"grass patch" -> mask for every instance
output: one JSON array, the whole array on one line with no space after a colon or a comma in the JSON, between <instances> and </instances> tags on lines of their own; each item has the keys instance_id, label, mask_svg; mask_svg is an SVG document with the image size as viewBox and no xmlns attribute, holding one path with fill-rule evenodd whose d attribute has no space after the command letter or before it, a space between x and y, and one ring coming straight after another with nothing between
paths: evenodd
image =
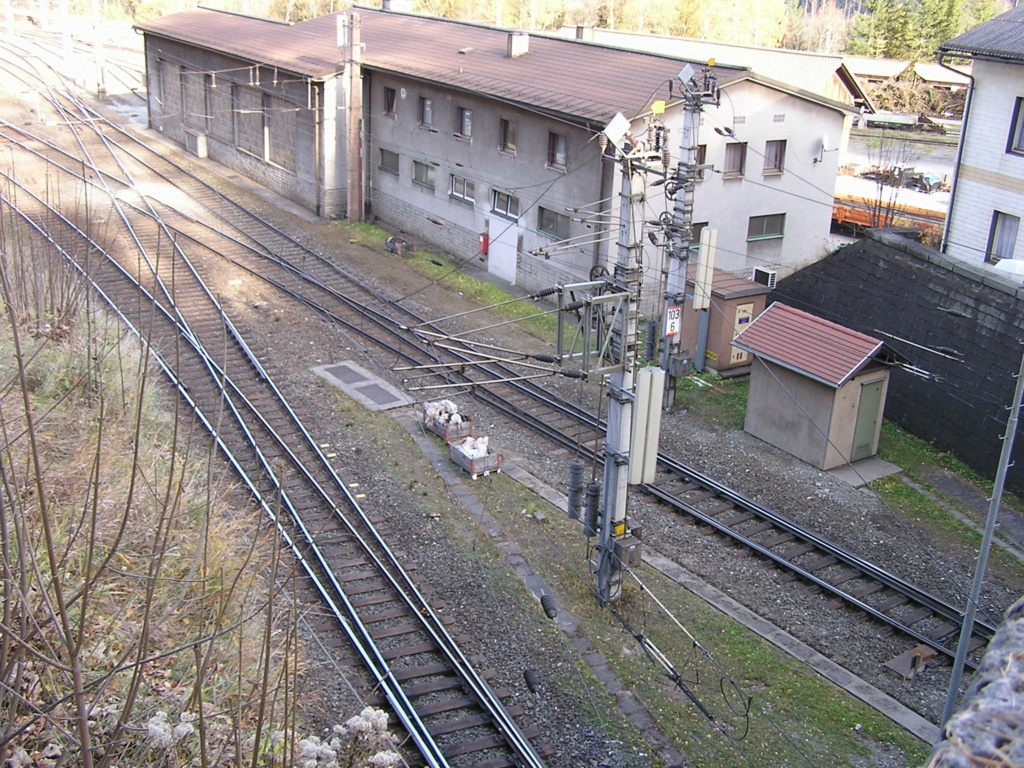
<instances>
[{"instance_id":1,"label":"grass patch","mask_svg":"<svg viewBox=\"0 0 1024 768\"><path fill-rule=\"evenodd\" d=\"M871 759L873 748L899 749L908 765L923 764L930 749L880 714L806 670L804 666L650 568L640 569L645 584L686 628L688 635L634 584L628 584L617 609L628 624L651 640L680 673L686 690L673 684L611 613L598 606L587 561L586 543L577 524L504 475L493 475L473 488L578 622L628 688L636 693L664 730L693 763L719 766L782 765L802 763L801 753L811 756L812 762L835 766L863 764ZM532 506L545 512L543 522L523 512Z\"/></svg>"},{"instance_id":2,"label":"grass patch","mask_svg":"<svg viewBox=\"0 0 1024 768\"><path fill-rule=\"evenodd\" d=\"M676 396L676 406L685 409L701 420L709 424L716 425L728 431L743 429L748 393L748 379L726 379L706 371L677 379Z\"/></svg>"},{"instance_id":3,"label":"grass patch","mask_svg":"<svg viewBox=\"0 0 1024 768\"><path fill-rule=\"evenodd\" d=\"M470 275L462 271L465 264L448 256L420 247L410 253L400 255L385 251L384 241L390 234L376 225L363 222L352 224L345 222L334 222L336 226L349 235L350 242L368 246L414 270L428 279L458 293L470 301L483 307L493 307L492 311L504 319L517 321L521 328L546 341L555 341L557 330L557 317L551 313L539 315L545 307L526 300L515 301L515 296L499 287Z\"/></svg>"},{"instance_id":4,"label":"grass patch","mask_svg":"<svg viewBox=\"0 0 1024 768\"><path fill-rule=\"evenodd\" d=\"M938 467L950 470L965 479L980 486L985 484L985 479L952 454L938 449L931 444L907 432L893 422L884 421L879 444L879 456L899 466L916 480L920 480L926 471Z\"/></svg>"},{"instance_id":5,"label":"grass patch","mask_svg":"<svg viewBox=\"0 0 1024 768\"><path fill-rule=\"evenodd\" d=\"M896 424L886 421L883 425L879 445L878 456L900 467L908 477L940 496L951 505L963 509L963 505L958 500L944 495L929 482L929 474L940 469L948 470L972 486L982 498L991 497L994 487L994 483L969 467L950 452L939 450L933 445L907 432ZM1002 503L1018 511L1024 510L1024 500L1017 494L1005 490Z\"/></svg>"}]
</instances>

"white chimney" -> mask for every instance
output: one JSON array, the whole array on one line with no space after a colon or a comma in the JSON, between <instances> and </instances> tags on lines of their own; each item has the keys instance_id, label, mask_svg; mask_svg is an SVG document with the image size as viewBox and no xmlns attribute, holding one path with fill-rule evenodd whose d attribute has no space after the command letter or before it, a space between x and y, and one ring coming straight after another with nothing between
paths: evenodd
<instances>
[{"instance_id":1,"label":"white chimney","mask_svg":"<svg viewBox=\"0 0 1024 768\"><path fill-rule=\"evenodd\" d=\"M507 58L516 58L529 52L529 35L525 32L509 32L507 44Z\"/></svg>"},{"instance_id":2,"label":"white chimney","mask_svg":"<svg viewBox=\"0 0 1024 768\"><path fill-rule=\"evenodd\" d=\"M411 0L382 0L382 10L390 12L405 13L411 13Z\"/></svg>"}]
</instances>

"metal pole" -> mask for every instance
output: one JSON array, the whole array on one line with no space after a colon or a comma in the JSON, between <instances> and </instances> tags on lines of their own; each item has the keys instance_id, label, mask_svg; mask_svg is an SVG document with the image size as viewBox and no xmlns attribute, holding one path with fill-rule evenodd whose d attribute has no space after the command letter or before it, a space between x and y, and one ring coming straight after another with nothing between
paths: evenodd
<instances>
[{"instance_id":1,"label":"metal pole","mask_svg":"<svg viewBox=\"0 0 1024 768\"><path fill-rule=\"evenodd\" d=\"M349 221L361 221L363 217L363 181L361 136L362 100L362 58L360 17L358 13L350 13L348 21L347 48L345 60L348 78L346 158L348 171L347 182L347 217Z\"/></svg>"},{"instance_id":2,"label":"metal pole","mask_svg":"<svg viewBox=\"0 0 1024 768\"><path fill-rule=\"evenodd\" d=\"M609 376L606 393L609 400L603 481L604 496L602 504L597 570L597 590L602 604L620 597L622 583L622 567L615 551L615 541L626 537L626 507L629 471L629 445L632 425L634 392L634 368L637 337L637 292L641 275L637 255L642 246L639 226L642 216L634 215L634 210L643 204L642 178L627 157L622 164L618 245L618 258L613 281L617 289L628 292L629 298L613 324L612 333L622 361L621 367Z\"/></svg>"},{"instance_id":3,"label":"metal pole","mask_svg":"<svg viewBox=\"0 0 1024 768\"><path fill-rule=\"evenodd\" d=\"M717 80L710 68L702 72L702 82L698 83L691 66L687 65L679 76L683 83L684 114L680 150L680 158L673 179L666 184L666 192L674 198L673 215L667 230L665 257L668 263L663 318L669 318L671 309L682 308L685 302L685 286L687 265L692 236L692 216L695 181L699 171L697 160L700 114L705 103L717 104ZM684 374L689 351L682 349L679 335L668 336L662 327L663 338L659 364L666 373L663 406L669 409L675 402L676 377Z\"/></svg>"},{"instance_id":4,"label":"metal pole","mask_svg":"<svg viewBox=\"0 0 1024 768\"><path fill-rule=\"evenodd\" d=\"M1024 354L1022 354L1014 395L1014 400L1011 406L1005 434L986 521L982 542L960 636L951 679L941 723L943 727L952 715L957 701L959 685L973 630L975 614L1002 496L1018 424L1022 396L1024 396Z\"/></svg>"}]
</instances>

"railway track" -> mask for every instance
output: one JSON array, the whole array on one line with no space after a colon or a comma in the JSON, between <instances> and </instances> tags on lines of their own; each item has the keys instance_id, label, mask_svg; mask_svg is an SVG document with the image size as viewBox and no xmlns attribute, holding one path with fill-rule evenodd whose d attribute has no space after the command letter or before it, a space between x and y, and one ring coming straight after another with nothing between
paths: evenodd
<instances>
[{"instance_id":1,"label":"railway track","mask_svg":"<svg viewBox=\"0 0 1024 768\"><path fill-rule=\"evenodd\" d=\"M885 624L952 660L963 611L790 521L667 455L660 457L658 478L644 489L672 509L728 537L856 611ZM329 318L413 365L471 363L473 358L449 347L444 355L425 337L413 338L406 329L411 325L442 336L446 332L390 301L277 230L262 231L247 248L260 261L245 267ZM591 461L601 461L600 452L594 450L604 432L604 424L583 409L530 382L486 385L480 382L520 377L524 371L497 364L456 373L435 374L435 382L470 389L475 397L516 424L521 424ZM174 188L189 191L219 223L217 228L208 227L203 239L211 251L240 263L230 240L215 246L211 238L225 238L221 227L228 226L247 233L260 223L248 212L220 211L225 201L203 185L185 184L176 176ZM993 625L979 621L971 646L981 650L996 629ZM266 274L265 258L270 258L283 272L279 279ZM174 170L170 167L161 176L166 181Z\"/></svg>"},{"instance_id":2,"label":"railway track","mask_svg":"<svg viewBox=\"0 0 1024 768\"><path fill-rule=\"evenodd\" d=\"M409 328L432 328L442 335L450 330L433 326L370 289L326 259L225 198L127 134L108 126L106 143L93 135L87 139L119 153L122 164L132 166L130 188L119 173L91 171L108 185L121 187L115 194L140 215L149 206L149 216L163 227L164 237L247 271L319 312L367 344L380 344L410 365L476 361L467 350L440 349L425 336L409 332ZM835 596L837 600L947 655L961 617L961 612L840 547L835 546L663 454L656 482L644 489L671 508L739 542L796 576ZM602 421L531 382L484 385L481 380L509 378L522 372L496 363L434 373L437 382L465 389L508 419L523 424L561 446L597 462L600 458L593 449L603 432ZM74 174L75 157L12 126L3 126L3 137L10 143L34 144L37 158L57 163L69 174ZM172 200L143 200L136 192L155 182L172 185L191 201L198 201L201 215ZM978 648L988 640L995 627L979 622L973 644ZM311 448L313 474L331 472ZM264 376L251 352L242 352L258 379ZM224 318L208 324L224 337ZM280 447L269 461L275 461L288 452ZM212 266L196 266L197 279ZM97 183L79 174L77 183ZM281 441L263 433L270 446ZM197 363L190 371L203 370Z\"/></svg>"},{"instance_id":3,"label":"railway track","mask_svg":"<svg viewBox=\"0 0 1024 768\"><path fill-rule=\"evenodd\" d=\"M22 174L32 162L46 163L47 176L64 190L63 198L88 199L92 218L108 207L118 233L105 232L106 247L11 174L4 177L9 191L3 202L25 227L63 254L91 283L123 321L145 341L172 383L216 440L217 445L287 542L370 676L427 766L543 766L542 752L529 741L536 733L521 729L445 627L436 610L415 585L364 510L238 332L186 253L203 235L194 228L188 243L183 238L188 221L177 212L165 218L157 205L124 194L142 181L116 161L117 173L100 173L97 164L112 162L110 148L97 133L76 134L83 159L75 169L55 162L51 144L31 149L5 136ZM84 119L63 106L68 124Z\"/></svg>"}]
</instances>

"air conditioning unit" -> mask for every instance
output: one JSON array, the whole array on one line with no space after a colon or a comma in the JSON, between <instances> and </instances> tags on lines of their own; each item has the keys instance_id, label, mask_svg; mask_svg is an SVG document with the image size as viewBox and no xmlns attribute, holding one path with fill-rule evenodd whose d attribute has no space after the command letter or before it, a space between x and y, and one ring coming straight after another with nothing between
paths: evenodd
<instances>
[{"instance_id":1,"label":"air conditioning unit","mask_svg":"<svg viewBox=\"0 0 1024 768\"><path fill-rule=\"evenodd\" d=\"M751 279L756 282L766 286L770 289L775 289L777 280L777 271L772 269L768 269L755 266Z\"/></svg>"},{"instance_id":2,"label":"air conditioning unit","mask_svg":"<svg viewBox=\"0 0 1024 768\"><path fill-rule=\"evenodd\" d=\"M185 130L185 146L187 151L199 158L206 159L208 155L207 134L204 132L200 132L192 130Z\"/></svg>"}]
</instances>

